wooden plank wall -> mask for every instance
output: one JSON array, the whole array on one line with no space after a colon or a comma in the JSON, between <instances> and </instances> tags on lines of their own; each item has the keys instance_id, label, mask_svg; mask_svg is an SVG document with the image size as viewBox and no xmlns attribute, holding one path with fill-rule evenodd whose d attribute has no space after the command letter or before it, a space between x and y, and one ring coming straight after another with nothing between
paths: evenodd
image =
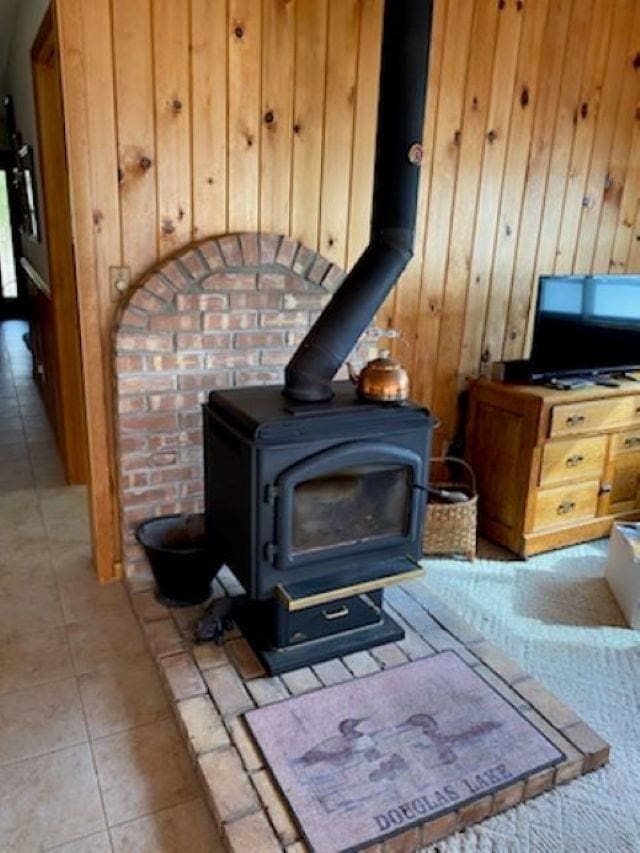
<instances>
[{"instance_id":1,"label":"wooden plank wall","mask_svg":"<svg viewBox=\"0 0 640 853\"><path fill-rule=\"evenodd\" d=\"M117 302L110 286L109 267L126 266L135 280L156 261L194 239L230 231L287 232L342 265L351 266L366 242L370 205L382 0L57 0L85 357L93 451L92 482L97 495L114 488L110 438L111 330ZM427 154L422 173L415 257L377 319L403 333L395 349L410 370L414 394L442 418L441 443L453 436L459 390L491 360L522 357L528 344L536 278L545 271L640 271L640 8L637 0L435 0L425 137ZM101 576L109 577L116 510L107 524L94 502Z\"/></svg>"}]
</instances>

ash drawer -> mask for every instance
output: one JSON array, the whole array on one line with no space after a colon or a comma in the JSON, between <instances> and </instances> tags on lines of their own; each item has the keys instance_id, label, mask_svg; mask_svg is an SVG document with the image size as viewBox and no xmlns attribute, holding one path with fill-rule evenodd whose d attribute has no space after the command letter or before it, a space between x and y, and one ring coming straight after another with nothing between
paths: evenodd
<instances>
[{"instance_id":1,"label":"ash drawer","mask_svg":"<svg viewBox=\"0 0 640 853\"><path fill-rule=\"evenodd\" d=\"M612 450L615 455L623 453L634 452L640 451L640 427L634 430L622 432L612 437Z\"/></svg>"},{"instance_id":2,"label":"ash drawer","mask_svg":"<svg viewBox=\"0 0 640 853\"><path fill-rule=\"evenodd\" d=\"M274 615L274 635L271 640L277 648L313 640L326 636L355 630L383 621L382 606L383 589L390 585L412 580L423 575L424 570L407 557L371 568L367 566L355 567L336 576L330 575L276 586L272 603Z\"/></svg>"},{"instance_id":3,"label":"ash drawer","mask_svg":"<svg viewBox=\"0 0 640 853\"><path fill-rule=\"evenodd\" d=\"M382 620L382 593L379 591L366 594L352 596L299 610L289 610L279 605L275 625L275 636L274 640L276 647L283 647L375 624Z\"/></svg>"},{"instance_id":4,"label":"ash drawer","mask_svg":"<svg viewBox=\"0 0 640 853\"><path fill-rule=\"evenodd\" d=\"M538 489L536 493L536 500L533 524L530 532L534 532L549 528L570 524L576 521L592 518L596 516L600 485L599 481L591 481L583 483L568 485L546 489Z\"/></svg>"},{"instance_id":5,"label":"ash drawer","mask_svg":"<svg viewBox=\"0 0 640 853\"><path fill-rule=\"evenodd\" d=\"M542 461L540 473L540 485L544 486L581 479L600 477L603 471L606 449L606 436L584 438L568 439L547 442L543 450Z\"/></svg>"},{"instance_id":6,"label":"ash drawer","mask_svg":"<svg viewBox=\"0 0 640 853\"><path fill-rule=\"evenodd\" d=\"M558 405L553 406L549 433L551 437L593 432L598 432L626 426L632 426L636 421L640 426L640 397L627 396L591 401Z\"/></svg>"}]
</instances>

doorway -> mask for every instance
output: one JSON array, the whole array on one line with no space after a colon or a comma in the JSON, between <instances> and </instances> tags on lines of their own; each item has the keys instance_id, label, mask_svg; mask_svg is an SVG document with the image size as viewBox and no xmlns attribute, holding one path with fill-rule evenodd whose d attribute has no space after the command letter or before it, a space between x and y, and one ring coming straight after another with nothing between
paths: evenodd
<instances>
[{"instance_id":1,"label":"doorway","mask_svg":"<svg viewBox=\"0 0 640 853\"><path fill-rule=\"evenodd\" d=\"M18 262L20 248L13 184L13 158L9 152L0 152L0 319L21 318L26 315L26 306L19 275Z\"/></svg>"}]
</instances>

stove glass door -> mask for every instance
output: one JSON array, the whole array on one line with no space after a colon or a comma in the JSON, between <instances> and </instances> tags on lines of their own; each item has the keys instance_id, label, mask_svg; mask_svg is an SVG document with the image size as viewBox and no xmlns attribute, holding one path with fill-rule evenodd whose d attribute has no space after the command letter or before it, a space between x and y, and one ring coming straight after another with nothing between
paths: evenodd
<instances>
[{"instance_id":1,"label":"stove glass door","mask_svg":"<svg viewBox=\"0 0 640 853\"><path fill-rule=\"evenodd\" d=\"M362 552L405 542L415 535L419 507L423 505L424 465L421 456L408 448L387 444L362 441L343 444L306 459L284 472L277 480L278 501L276 522L277 534L277 568L287 568L343 554Z\"/></svg>"},{"instance_id":2,"label":"stove glass door","mask_svg":"<svg viewBox=\"0 0 640 853\"><path fill-rule=\"evenodd\" d=\"M412 471L410 467L391 464L367 464L340 469L329 474L300 482L294 487L291 550L292 556L338 546L352 546L379 538L404 536L407 528Z\"/></svg>"}]
</instances>

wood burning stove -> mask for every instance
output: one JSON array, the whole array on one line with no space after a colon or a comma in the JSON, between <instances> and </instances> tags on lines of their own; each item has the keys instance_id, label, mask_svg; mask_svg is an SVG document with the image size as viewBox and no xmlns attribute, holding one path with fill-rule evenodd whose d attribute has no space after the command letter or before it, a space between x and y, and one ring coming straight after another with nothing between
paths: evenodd
<instances>
[{"instance_id":1,"label":"wood burning stove","mask_svg":"<svg viewBox=\"0 0 640 853\"><path fill-rule=\"evenodd\" d=\"M385 4L370 242L285 368L285 388L249 388L212 392L205 410L206 517L211 549L232 569L248 592L241 618L245 632L273 673L402 638L403 630L381 609L385 585L417 575L432 423L427 410L414 404L395 405L357 400L351 385L331 381L413 254L432 7L431 0L391 0Z\"/></svg>"},{"instance_id":2,"label":"wood burning stove","mask_svg":"<svg viewBox=\"0 0 640 853\"><path fill-rule=\"evenodd\" d=\"M212 392L204 409L205 439L206 513L211 547L219 561L228 564L248 593L242 616L243 629L273 673L402 638L403 632L382 609L383 587L419 575L422 520L424 514L426 469L433 423L426 409L412 404L395 406L356 401L351 383L336 383L333 400L320 405L292 403L277 387L245 388Z\"/></svg>"}]
</instances>

